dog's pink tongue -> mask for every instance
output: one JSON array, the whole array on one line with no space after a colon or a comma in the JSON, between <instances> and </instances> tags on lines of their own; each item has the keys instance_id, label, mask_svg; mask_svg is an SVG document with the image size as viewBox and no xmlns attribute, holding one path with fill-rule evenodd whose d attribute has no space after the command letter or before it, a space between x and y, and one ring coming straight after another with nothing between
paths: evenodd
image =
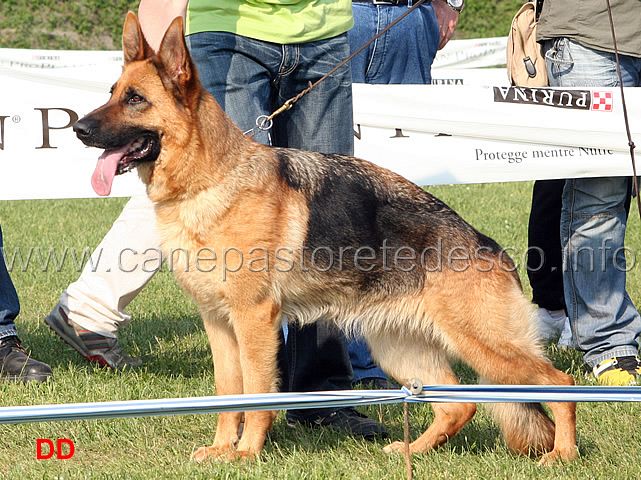
<instances>
[{"instance_id":1,"label":"dog's pink tongue","mask_svg":"<svg viewBox=\"0 0 641 480\"><path fill-rule=\"evenodd\" d=\"M118 150L106 150L99 158L94 173L92 174L91 183L94 190L99 196L108 196L111 191L113 180L115 176L118 163L127 151L128 145Z\"/></svg>"}]
</instances>

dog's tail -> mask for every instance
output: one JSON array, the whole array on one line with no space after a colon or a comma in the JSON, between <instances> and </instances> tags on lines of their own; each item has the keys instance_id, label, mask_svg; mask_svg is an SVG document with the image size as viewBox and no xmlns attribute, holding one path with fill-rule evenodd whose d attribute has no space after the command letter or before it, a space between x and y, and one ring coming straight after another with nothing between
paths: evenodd
<instances>
[{"instance_id":1,"label":"dog's tail","mask_svg":"<svg viewBox=\"0 0 641 480\"><path fill-rule=\"evenodd\" d=\"M554 445L555 425L545 412L541 404L535 403L495 403L486 405L493 417L500 427L508 447L517 453L523 455L538 456L553 449Z\"/></svg>"},{"instance_id":2,"label":"dog's tail","mask_svg":"<svg viewBox=\"0 0 641 480\"><path fill-rule=\"evenodd\" d=\"M509 372L503 372L502 378L489 379L481 374L480 382L488 384L499 382L504 383L524 384L530 381L543 384L553 384L559 382L555 375L556 371L543 355L536 328L535 312L530 302L526 299L516 286L504 295L503 313L509 317L508 325L516 329L510 332L511 339L509 351L520 358ZM554 449L555 425L540 403L493 403L486 406L501 429L507 445L513 451L521 455L538 456ZM502 349L508 349L508 338L502 338Z\"/></svg>"}]
</instances>

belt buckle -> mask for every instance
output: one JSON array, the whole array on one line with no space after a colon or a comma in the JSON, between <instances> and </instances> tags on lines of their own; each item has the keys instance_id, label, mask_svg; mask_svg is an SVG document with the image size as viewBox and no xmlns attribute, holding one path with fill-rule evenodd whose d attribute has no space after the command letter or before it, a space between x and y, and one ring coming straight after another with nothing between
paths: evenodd
<instances>
[{"instance_id":1,"label":"belt buckle","mask_svg":"<svg viewBox=\"0 0 641 480\"><path fill-rule=\"evenodd\" d=\"M374 5L393 6L398 5L399 0L372 0L372 2Z\"/></svg>"}]
</instances>

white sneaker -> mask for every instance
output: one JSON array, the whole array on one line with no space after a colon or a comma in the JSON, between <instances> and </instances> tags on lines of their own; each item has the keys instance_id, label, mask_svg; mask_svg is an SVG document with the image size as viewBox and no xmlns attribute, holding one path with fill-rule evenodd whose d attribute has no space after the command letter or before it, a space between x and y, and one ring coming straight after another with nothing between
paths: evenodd
<instances>
[{"instance_id":1,"label":"white sneaker","mask_svg":"<svg viewBox=\"0 0 641 480\"><path fill-rule=\"evenodd\" d=\"M565 324L568 319L564 310L549 310L545 308L538 308L537 313L537 319L539 334L542 340L547 341L556 341L560 336Z\"/></svg>"},{"instance_id":2,"label":"white sneaker","mask_svg":"<svg viewBox=\"0 0 641 480\"><path fill-rule=\"evenodd\" d=\"M570 325L569 318L566 317L562 333L558 342L558 348L567 348L574 347L574 343L571 329Z\"/></svg>"}]
</instances>

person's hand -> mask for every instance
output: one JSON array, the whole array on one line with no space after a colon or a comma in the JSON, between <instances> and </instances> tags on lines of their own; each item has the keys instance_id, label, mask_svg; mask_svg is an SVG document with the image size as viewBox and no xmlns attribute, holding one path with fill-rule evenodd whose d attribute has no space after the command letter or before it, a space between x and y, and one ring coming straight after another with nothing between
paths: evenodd
<instances>
[{"instance_id":1,"label":"person's hand","mask_svg":"<svg viewBox=\"0 0 641 480\"><path fill-rule=\"evenodd\" d=\"M440 31L440 37L439 50L443 48L452 37L458 22L459 13L448 6L445 0L433 0L432 4L435 11Z\"/></svg>"}]
</instances>

